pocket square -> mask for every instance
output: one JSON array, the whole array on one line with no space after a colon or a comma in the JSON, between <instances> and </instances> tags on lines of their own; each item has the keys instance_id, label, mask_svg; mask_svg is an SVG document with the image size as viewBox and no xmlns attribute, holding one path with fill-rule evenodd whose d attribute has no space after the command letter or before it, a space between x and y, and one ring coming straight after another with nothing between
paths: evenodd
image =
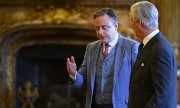
<instances>
[{"instance_id":1,"label":"pocket square","mask_svg":"<svg viewBox=\"0 0 180 108\"><path fill-rule=\"evenodd\" d=\"M141 66L144 66L144 63L141 63Z\"/></svg>"}]
</instances>

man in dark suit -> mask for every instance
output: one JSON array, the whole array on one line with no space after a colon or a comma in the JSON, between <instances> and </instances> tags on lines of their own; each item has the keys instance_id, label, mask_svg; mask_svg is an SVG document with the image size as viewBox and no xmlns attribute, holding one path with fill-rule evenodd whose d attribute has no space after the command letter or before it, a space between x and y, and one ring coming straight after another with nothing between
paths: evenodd
<instances>
[{"instance_id":1,"label":"man in dark suit","mask_svg":"<svg viewBox=\"0 0 180 108\"><path fill-rule=\"evenodd\" d=\"M132 70L130 81L130 90L128 108L175 108L177 107L176 100L176 89L177 73L177 69L176 58L173 49L171 45L158 29L158 11L156 7L151 3L146 1L141 1L143 2L138 2L131 6L130 11L131 25L138 38L142 41L142 43L139 48L139 51L138 56Z\"/></svg>"},{"instance_id":2,"label":"man in dark suit","mask_svg":"<svg viewBox=\"0 0 180 108\"><path fill-rule=\"evenodd\" d=\"M112 9L108 8L104 8L94 14L94 20L93 20L96 31L97 36L99 40L88 44L87 46L82 65L78 71L76 71L76 64L73 56L67 59L67 69L70 76L74 84L78 86L86 85L86 99L85 108L127 108L128 97L129 93L129 86L130 76L131 70L137 56L139 43L133 40L126 38L122 36L118 33L118 24L116 16ZM109 50L107 51L105 46L108 43ZM106 52L106 50L108 54L102 54Z\"/></svg>"}]
</instances>

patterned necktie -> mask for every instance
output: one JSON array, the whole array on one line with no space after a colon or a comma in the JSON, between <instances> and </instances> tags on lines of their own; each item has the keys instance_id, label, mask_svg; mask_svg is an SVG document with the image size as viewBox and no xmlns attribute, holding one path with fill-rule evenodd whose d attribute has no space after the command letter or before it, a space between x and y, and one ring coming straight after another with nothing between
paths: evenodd
<instances>
[{"instance_id":1,"label":"patterned necktie","mask_svg":"<svg viewBox=\"0 0 180 108\"><path fill-rule=\"evenodd\" d=\"M108 55L109 47L110 47L109 44L106 44L104 45L105 47L104 53L103 54L105 59Z\"/></svg>"}]
</instances>

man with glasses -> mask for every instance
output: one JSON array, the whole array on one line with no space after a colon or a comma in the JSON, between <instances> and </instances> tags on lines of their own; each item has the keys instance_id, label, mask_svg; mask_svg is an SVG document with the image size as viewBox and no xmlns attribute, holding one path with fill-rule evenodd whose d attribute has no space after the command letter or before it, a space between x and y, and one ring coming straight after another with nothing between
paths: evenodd
<instances>
[{"instance_id":1,"label":"man with glasses","mask_svg":"<svg viewBox=\"0 0 180 108\"><path fill-rule=\"evenodd\" d=\"M118 22L115 14L113 10L109 8L103 8L95 13L93 20L97 36L99 40L88 44L87 46L82 65L78 71L76 65L74 57L67 58L67 70L73 83L78 86L86 85L86 99L85 108L127 108L129 89L129 83L131 71L133 65L135 61L137 56L139 43L133 40L126 38L122 36L118 33Z\"/></svg>"}]
</instances>

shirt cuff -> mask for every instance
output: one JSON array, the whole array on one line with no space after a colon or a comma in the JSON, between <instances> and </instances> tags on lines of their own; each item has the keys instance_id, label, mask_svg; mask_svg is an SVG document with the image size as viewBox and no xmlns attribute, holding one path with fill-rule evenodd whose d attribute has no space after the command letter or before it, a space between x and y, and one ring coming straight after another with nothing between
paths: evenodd
<instances>
[{"instance_id":1,"label":"shirt cuff","mask_svg":"<svg viewBox=\"0 0 180 108\"><path fill-rule=\"evenodd\" d=\"M70 73L69 76L71 79L71 80L75 81L76 79L77 72L76 71L75 76L72 76Z\"/></svg>"}]
</instances>

